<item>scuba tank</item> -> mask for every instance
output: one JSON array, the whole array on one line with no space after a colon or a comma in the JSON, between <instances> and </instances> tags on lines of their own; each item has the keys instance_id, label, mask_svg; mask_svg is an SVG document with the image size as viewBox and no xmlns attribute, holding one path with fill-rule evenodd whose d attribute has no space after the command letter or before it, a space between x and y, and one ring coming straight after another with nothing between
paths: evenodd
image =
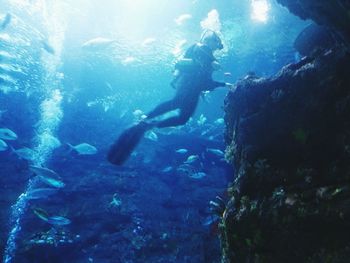
<instances>
[{"instance_id":1,"label":"scuba tank","mask_svg":"<svg viewBox=\"0 0 350 263\"><path fill-rule=\"evenodd\" d=\"M199 66L190 58L182 58L176 61L174 69L175 67L173 74L174 78L170 83L173 88L176 89L176 84L178 81L182 73L189 73L197 67Z\"/></svg>"}]
</instances>

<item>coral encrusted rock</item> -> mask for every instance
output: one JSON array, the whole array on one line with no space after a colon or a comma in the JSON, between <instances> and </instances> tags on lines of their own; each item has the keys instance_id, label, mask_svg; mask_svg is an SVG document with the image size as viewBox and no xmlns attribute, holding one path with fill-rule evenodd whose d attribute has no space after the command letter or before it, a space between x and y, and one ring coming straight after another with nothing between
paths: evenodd
<instances>
[{"instance_id":1,"label":"coral encrusted rock","mask_svg":"<svg viewBox=\"0 0 350 263\"><path fill-rule=\"evenodd\" d=\"M230 198L220 224L223 259L224 263L270 263L279 262L342 263L349 262L350 254L350 64L350 54L343 49L327 51L313 58L305 58L296 64L287 65L275 76L267 79L249 75L237 83L236 88L229 93L225 101L226 139L227 147L226 156L235 168L235 178L228 190Z\"/></svg>"}]
</instances>

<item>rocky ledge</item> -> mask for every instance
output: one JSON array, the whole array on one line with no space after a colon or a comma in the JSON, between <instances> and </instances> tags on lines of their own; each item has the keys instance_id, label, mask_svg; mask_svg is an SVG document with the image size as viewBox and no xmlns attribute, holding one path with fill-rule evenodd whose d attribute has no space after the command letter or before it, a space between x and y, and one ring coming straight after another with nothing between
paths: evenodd
<instances>
[{"instance_id":1,"label":"rocky ledge","mask_svg":"<svg viewBox=\"0 0 350 263\"><path fill-rule=\"evenodd\" d=\"M350 54L343 49L325 51L313 58L305 58L298 63L285 66L276 76L267 79L250 75L239 81L235 89L230 92L225 100L227 157L235 169L235 179L228 190L230 198L222 215L222 220L220 225L223 254L223 262L257 262L262 263L287 262L321 262L344 263L349 261L350 255L350 164Z\"/></svg>"}]
</instances>

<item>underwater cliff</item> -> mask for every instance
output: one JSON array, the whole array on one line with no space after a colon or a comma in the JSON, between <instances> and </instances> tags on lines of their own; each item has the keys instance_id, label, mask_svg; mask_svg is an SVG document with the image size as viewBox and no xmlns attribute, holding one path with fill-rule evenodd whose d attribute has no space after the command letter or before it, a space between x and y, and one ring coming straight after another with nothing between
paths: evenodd
<instances>
[{"instance_id":1,"label":"underwater cliff","mask_svg":"<svg viewBox=\"0 0 350 263\"><path fill-rule=\"evenodd\" d=\"M350 25L349 16L350 6L347 1L279 1L292 12L304 19L309 18L342 37L326 48L322 43L317 43L300 62L287 65L269 79L250 74L237 82L236 88L229 92L225 102L226 140L227 146L226 155L235 169L235 178L228 189L230 198L222 215L222 221L220 225L222 250L222 262L311 262L321 262L344 263L349 261L350 253L350 239L348 234L350 230L350 153L349 149L350 137L350 57L348 41Z\"/></svg>"}]
</instances>

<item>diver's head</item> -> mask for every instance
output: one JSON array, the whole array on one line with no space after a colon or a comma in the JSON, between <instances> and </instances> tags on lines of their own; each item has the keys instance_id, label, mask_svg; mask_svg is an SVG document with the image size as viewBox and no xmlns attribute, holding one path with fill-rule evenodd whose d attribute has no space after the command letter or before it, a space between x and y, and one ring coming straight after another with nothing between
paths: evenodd
<instances>
[{"instance_id":1,"label":"diver's head","mask_svg":"<svg viewBox=\"0 0 350 263\"><path fill-rule=\"evenodd\" d=\"M223 44L218 34L214 31L210 30L207 30L203 32L200 42L201 43L208 46L209 47L214 51L215 50L219 50L223 49Z\"/></svg>"}]
</instances>

